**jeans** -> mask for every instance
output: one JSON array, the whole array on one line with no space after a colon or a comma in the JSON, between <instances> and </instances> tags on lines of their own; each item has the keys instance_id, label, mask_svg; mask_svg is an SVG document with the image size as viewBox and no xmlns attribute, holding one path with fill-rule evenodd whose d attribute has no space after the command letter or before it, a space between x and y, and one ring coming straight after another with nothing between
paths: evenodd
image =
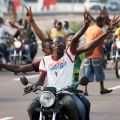
<instances>
[{"instance_id":1,"label":"jeans","mask_svg":"<svg viewBox=\"0 0 120 120\"><path fill-rule=\"evenodd\" d=\"M100 82L104 80L105 80L105 75L103 70L103 66L101 65L100 60L99 58L93 58L95 59L91 58L93 59L86 58L84 61L83 65L84 67L83 68L84 76L88 77L90 81L93 81L94 79L94 75L96 79L96 81Z\"/></svg>"}]
</instances>

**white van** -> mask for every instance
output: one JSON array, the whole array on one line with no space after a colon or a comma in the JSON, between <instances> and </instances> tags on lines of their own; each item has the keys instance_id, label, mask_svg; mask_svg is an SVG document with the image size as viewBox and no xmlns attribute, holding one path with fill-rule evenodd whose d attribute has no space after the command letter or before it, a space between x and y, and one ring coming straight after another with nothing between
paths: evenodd
<instances>
[{"instance_id":1,"label":"white van","mask_svg":"<svg viewBox=\"0 0 120 120\"><path fill-rule=\"evenodd\" d=\"M120 0L108 0L106 4L106 6L108 10L108 11L112 12L113 10L113 12L120 11Z\"/></svg>"},{"instance_id":2,"label":"white van","mask_svg":"<svg viewBox=\"0 0 120 120\"><path fill-rule=\"evenodd\" d=\"M98 0L86 0L84 3L85 8L89 11L94 11L98 12L102 10L103 6L103 4Z\"/></svg>"}]
</instances>

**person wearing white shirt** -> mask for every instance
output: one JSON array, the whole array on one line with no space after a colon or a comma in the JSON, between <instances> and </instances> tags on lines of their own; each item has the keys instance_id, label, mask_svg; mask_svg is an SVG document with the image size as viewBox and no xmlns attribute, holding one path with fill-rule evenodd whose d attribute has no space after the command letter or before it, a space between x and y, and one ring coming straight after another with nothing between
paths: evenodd
<instances>
[{"instance_id":1,"label":"person wearing white shirt","mask_svg":"<svg viewBox=\"0 0 120 120\"><path fill-rule=\"evenodd\" d=\"M64 23L64 31L67 35L73 33L74 33L73 30L69 27L69 23L70 22L66 21Z\"/></svg>"}]
</instances>

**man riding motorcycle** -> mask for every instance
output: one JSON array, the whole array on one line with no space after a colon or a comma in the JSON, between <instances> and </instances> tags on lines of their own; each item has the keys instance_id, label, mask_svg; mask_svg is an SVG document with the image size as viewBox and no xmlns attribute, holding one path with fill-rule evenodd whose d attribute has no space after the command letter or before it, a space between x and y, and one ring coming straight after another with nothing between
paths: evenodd
<instances>
[{"instance_id":1,"label":"man riding motorcycle","mask_svg":"<svg viewBox=\"0 0 120 120\"><path fill-rule=\"evenodd\" d=\"M45 63L45 64L48 63L50 68L48 71L46 71L45 72L42 66L44 66L44 59L42 60L40 64L40 68L41 74L39 80L36 84L37 85L43 85L45 79L46 74L47 75L48 79L48 86L53 86L57 88L57 90L59 90L70 85L71 85L72 80L72 73L73 69L72 69L74 64L73 62L75 57L76 51L76 45L79 37L82 36L89 25L90 21L87 21L85 25L81 31L79 32L79 36L75 36L72 41L71 44L70 48L64 53L65 46L65 42L64 38L57 36L53 41L52 49L53 47L53 54L46 59L47 60L48 58L49 64L46 60ZM85 115L86 117L85 107L82 102L77 98L79 97L75 97L73 101L73 97L69 96L69 100L67 97L67 102L71 104L75 111L73 111L71 116L72 120L77 112L78 110L79 112L78 116L75 117L78 118L78 120L85 120ZM39 118L39 117L35 117L37 113L34 110L35 107L40 105L37 100L38 99L35 99L28 109L28 111L30 119L31 120ZM30 86L25 88L25 93L29 92L30 89L31 91L32 86ZM68 71L70 75L67 79L67 71ZM75 99L76 102L75 103L73 103ZM66 70L69 69L70 69L70 71ZM74 105L76 103L75 107ZM52 63L55 62L57 63ZM39 114L37 115L39 116ZM66 102L66 99L65 100Z\"/></svg>"},{"instance_id":2,"label":"man riding motorcycle","mask_svg":"<svg viewBox=\"0 0 120 120\"><path fill-rule=\"evenodd\" d=\"M22 43L22 47L21 48L22 52L24 55L25 57L27 54L27 58L28 57L26 62L31 63L35 56L37 52L38 46L37 42L36 37L32 29L31 30L31 26L32 25L28 24L27 20L21 19L17 22L19 24L13 24L10 20L9 23L11 26L12 27L17 29L17 30L14 35L14 38L18 38L16 39ZM12 52L14 49L14 45L11 49Z\"/></svg>"},{"instance_id":3,"label":"man riding motorcycle","mask_svg":"<svg viewBox=\"0 0 120 120\"><path fill-rule=\"evenodd\" d=\"M47 76L48 80L48 82L47 86L52 86L57 88L57 90L59 90L70 85L71 85L72 80L72 76L73 66L76 53L77 54L79 54L87 51L86 47L84 47L77 49L76 47L79 39L84 33L89 25L89 22L88 20L82 30L77 33L72 39L70 48L67 49L65 53L64 51L65 47L65 43L64 38L57 36L53 41L53 46L52 44L53 49L53 53L51 56L47 56L42 59L39 67L41 74L38 82L33 86L26 87L24 90L26 94L27 93L33 89L31 88L44 84L45 77ZM73 106L78 113L77 119L80 120L89 120L86 116L85 106L84 105L76 95L75 98L71 97L68 99L67 100L68 103L72 102L71 103L70 105L74 105ZM35 107L40 106L40 104L37 99L35 99L28 109L30 120L34 120L39 118L39 114L35 112ZM110 30L108 30L105 34L99 37L94 43L94 47L96 47L96 45L99 45L101 41L102 40L112 31ZM72 120L74 119L74 114L76 111L70 113L73 115L71 119ZM89 49L93 47L93 42L88 46L90 46ZM89 19L88 15L86 12L87 16L87 20ZM71 107L69 106L70 108L68 108L72 110ZM113 27L112 24L110 28ZM69 72L68 70L69 68ZM68 75L69 73L69 77ZM75 103L74 101L75 99Z\"/></svg>"}]
</instances>

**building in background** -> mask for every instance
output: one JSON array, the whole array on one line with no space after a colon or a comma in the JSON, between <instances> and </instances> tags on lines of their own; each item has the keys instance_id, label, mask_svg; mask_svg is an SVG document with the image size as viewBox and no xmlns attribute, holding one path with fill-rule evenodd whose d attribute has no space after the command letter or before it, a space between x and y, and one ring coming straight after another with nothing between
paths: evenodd
<instances>
[{"instance_id":1,"label":"building in background","mask_svg":"<svg viewBox=\"0 0 120 120\"><path fill-rule=\"evenodd\" d=\"M91 11L91 10L95 12L98 11L100 11L103 7L107 5L107 3L105 4L100 2L107 1L105 0L0 0L0 12L1 14L8 13L9 13L10 5L13 2L15 6L15 7L18 12L18 13L22 13L23 14L25 10L24 8L25 8L24 6L30 7L31 6L33 13L48 13L53 12L51 13L62 12L74 12L72 13L79 12L83 12L85 8L86 8ZM120 1L120 0L106 0L108 1L112 1L117 2L115 1ZM112 7L114 7L113 4Z\"/></svg>"},{"instance_id":2,"label":"building in background","mask_svg":"<svg viewBox=\"0 0 120 120\"><path fill-rule=\"evenodd\" d=\"M58 0L45 0L43 1L43 5L42 9L44 10L48 10L48 11L53 8L51 7L54 7L56 5L57 1Z\"/></svg>"},{"instance_id":3,"label":"building in background","mask_svg":"<svg viewBox=\"0 0 120 120\"><path fill-rule=\"evenodd\" d=\"M80 12L84 11L84 0L23 0L25 5L27 6L31 6L32 8L33 13L37 13L52 12Z\"/></svg>"}]
</instances>

